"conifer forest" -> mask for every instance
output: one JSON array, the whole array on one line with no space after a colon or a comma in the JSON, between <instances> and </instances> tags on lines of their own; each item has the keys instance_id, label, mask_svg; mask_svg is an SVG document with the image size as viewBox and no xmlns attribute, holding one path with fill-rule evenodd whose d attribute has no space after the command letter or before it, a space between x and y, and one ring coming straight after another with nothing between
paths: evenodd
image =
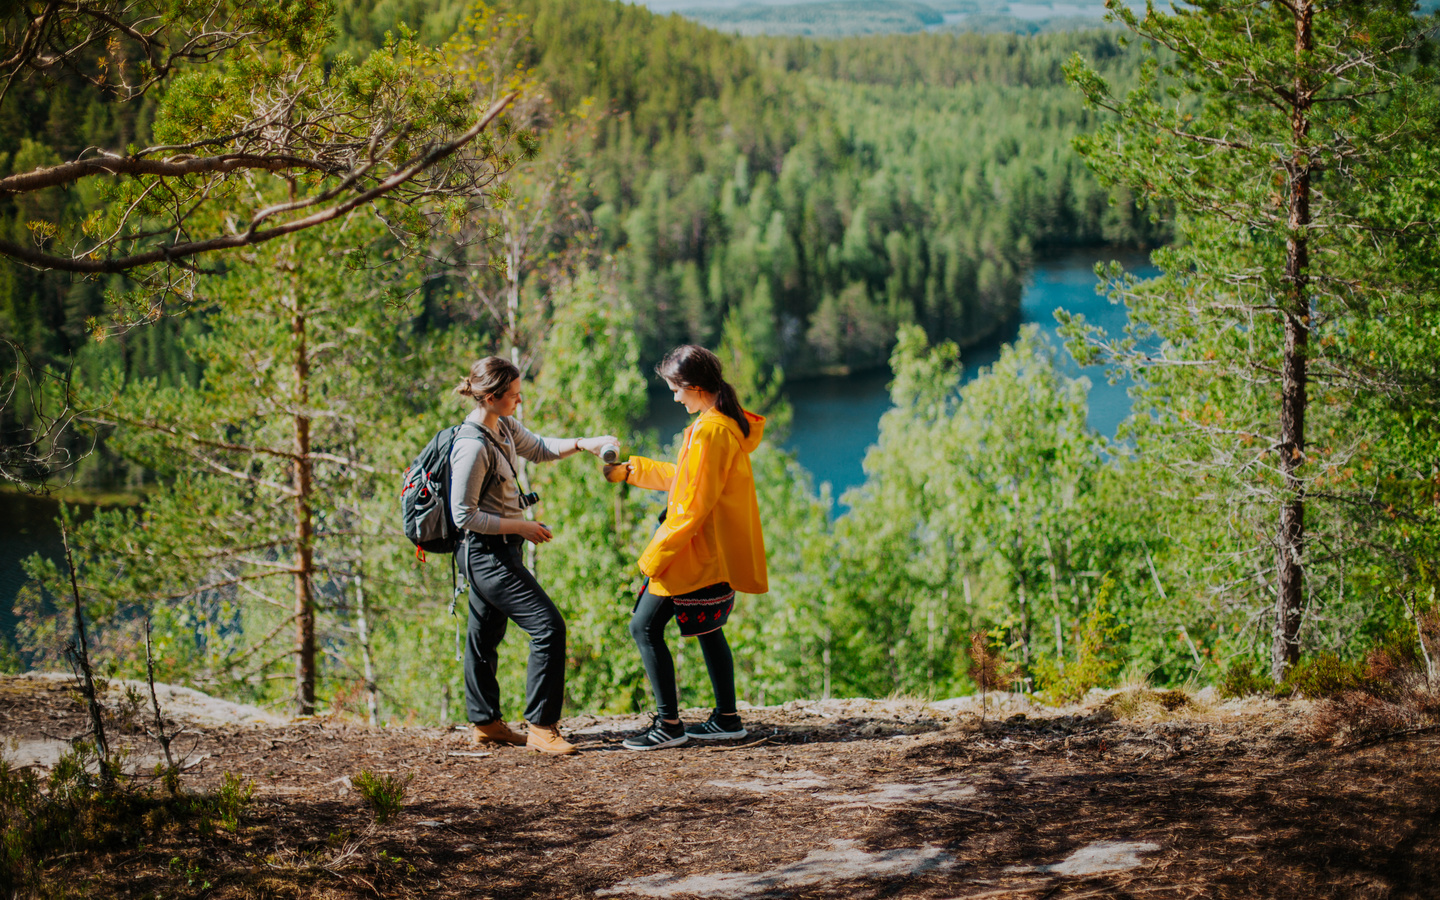
<instances>
[{"instance_id":1,"label":"conifer forest","mask_svg":"<svg viewBox=\"0 0 1440 900\"><path fill-rule=\"evenodd\" d=\"M1148 11L1111 3L1111 21L1029 34L952 28L921 16L915 31L830 37L752 32L609 0L25 0L0 12L0 467L8 494L59 498L67 552L30 555L0 635L0 671L67 670L66 644L80 615L95 665L108 676L155 679L290 713L360 710L374 722L437 724L465 720L450 558L419 559L399 528L400 474L428 439L468 411L452 389L478 357L504 355L524 372L523 422L539 435L620 435L627 452L674 459L648 424L661 356L682 342L715 349L746 407L767 417L766 440L752 457L770 570L769 594L741 597L728 628L741 700L759 706L799 699L961 696L1004 686L1061 702L1122 683L1317 697L1376 679L1377 659L1434 674L1440 642L1440 62L1435 19L1406 0L1214 0ZM528 561L566 617L566 709L600 715L649 709L649 685L627 627L661 495L606 482L592 459L526 468L555 541L528 549ZM781 445L797 419L787 385L889 368L890 400L859 485L835 497ZM1150 253L1158 276L1104 267L1096 283L1130 318L1121 332L1063 314L1061 343L1019 323L1021 293L1036 262L1074 248ZM1131 380L1132 413L1114 437L1093 430L1071 359ZM512 633L499 677L508 696L523 694L525 641ZM693 643L679 650L681 697L709 696ZM998 360L967 381L962 361L999 343Z\"/></svg>"}]
</instances>

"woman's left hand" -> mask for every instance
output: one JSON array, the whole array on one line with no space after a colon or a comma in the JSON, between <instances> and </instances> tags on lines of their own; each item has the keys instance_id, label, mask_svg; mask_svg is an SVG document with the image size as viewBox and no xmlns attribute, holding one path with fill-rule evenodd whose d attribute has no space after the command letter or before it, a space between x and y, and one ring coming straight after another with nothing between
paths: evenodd
<instances>
[{"instance_id":1,"label":"woman's left hand","mask_svg":"<svg viewBox=\"0 0 1440 900\"><path fill-rule=\"evenodd\" d=\"M599 458L604 447L609 444L619 445L619 440L615 436L609 435L597 436L582 438L577 441L577 447Z\"/></svg>"}]
</instances>

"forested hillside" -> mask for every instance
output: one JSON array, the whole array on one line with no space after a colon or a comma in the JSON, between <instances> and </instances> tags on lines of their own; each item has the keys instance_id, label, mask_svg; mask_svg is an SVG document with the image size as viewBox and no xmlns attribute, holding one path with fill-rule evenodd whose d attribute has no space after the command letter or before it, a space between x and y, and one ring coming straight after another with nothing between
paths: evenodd
<instances>
[{"instance_id":1,"label":"forested hillside","mask_svg":"<svg viewBox=\"0 0 1440 900\"><path fill-rule=\"evenodd\" d=\"M334 224L184 270L201 302L101 343L86 341L86 317L107 324L103 293L129 284L36 273L4 261L8 336L43 363L74 363L74 400L107 439L109 473L150 479L147 504L76 523L77 569L102 652L124 671L140 671L140 626L153 623L166 652L161 675L261 703L301 696L300 711L363 696L374 712L454 719L460 683L443 602L449 573L416 563L395 530L393 474L459 408L449 390L469 358L512 353L526 369L525 420L542 434L622 434L627 448L665 455L641 432L647 374L666 345L692 339L718 348L748 407L785 416L774 390L781 378L890 363L892 404L844 514L772 440L752 456L772 578L730 626L741 695L752 703L822 695L951 694L1014 684L1065 700L1122 677L1168 684L1207 680L1232 693L1362 693L1355 703L1422 720L1440 638L1434 561L1440 541L1436 421L1436 205L1434 24L1378 0L1299 15L1291 6L1238 4L1127 23L1155 42L1128 50L1109 32L1031 37L942 34L836 40L740 39L604 0L526 0L506 12L448 4L343 5L313 56L341 73L398 68L402 15L436 51L426 77L463 77L481 108L504 90L523 95L498 128L523 140L477 201L374 205ZM567 617L567 701L586 711L646 708L645 676L626 632L638 557L654 526L655 497L604 483L591 468L563 462L528 473L558 534L530 560ZM1135 414L1116 443L1088 428L1084 380L1067 376L1054 348L1029 327L975 380L963 379L962 350L1013 326L1025 266L1040 253L1077 244L1151 245L1173 236L1153 280L1111 271L1107 288L1131 315L1124 334L1069 322L1070 351L1134 379ZM110 107L60 76L18 79L4 102L8 172L143 136L169 94ZM25 663L59 665L67 572L35 558L15 640ZM104 195L51 190L0 197L11 237L43 242L59 228L84 229ZM703 674L682 662L682 696L704 690ZM6 427L23 432L26 408L10 404ZM514 660L502 676L515 694L522 670ZM1317 55L1294 54L1297 27Z\"/></svg>"},{"instance_id":2,"label":"forested hillside","mask_svg":"<svg viewBox=\"0 0 1440 900\"><path fill-rule=\"evenodd\" d=\"M680 339L715 342L731 316L744 323L749 345L793 376L826 368L875 365L885 360L896 325L916 320L932 335L969 344L996 334L1016 313L1024 269L1034 251L1076 243L1154 243L1160 233L1123 203L1117 215L1068 145L1089 119L1065 84L1059 64L1078 50L1124 72L1113 36L1070 35L1026 42L1013 37L902 36L832 42L737 42L673 18L657 19L631 8L588 2L519 6L534 17L535 63L563 109L589 96L617 114L600 126L599 151L589 160L594 220L606 247L626 249L626 285L655 331L646 336L646 356ZM919 61L927 74L891 90L856 90L853 72L877 54ZM613 47L649 46L645 54L615 53ZM950 80L955 71L980 75L968 84Z\"/></svg>"},{"instance_id":3,"label":"forested hillside","mask_svg":"<svg viewBox=\"0 0 1440 900\"><path fill-rule=\"evenodd\" d=\"M1126 204L1114 209L1068 145L1090 118L1064 83L1059 63L1077 50L1119 73L1124 62L1111 35L1001 36L920 35L827 42L761 39L745 42L642 7L596 0L528 0L513 9L524 16L529 61L562 117L593 101L594 119L588 130L550 140L584 142L581 200L602 252L616 253L625 291L640 307L645 358L682 339L714 344L732 319L765 366L780 365L790 375L884 363L897 325L915 320L933 336L971 344L995 334L1014 319L1023 272L1034 253L1069 244L1152 244L1164 235ZM61 78L18 86L8 94L0 139L0 171L11 172L71 157L88 146L121 146L147 140L153 101L111 105ZM0 260L0 329L43 360L68 360L86 343L86 319L105 316L105 294L125 285L34 271ZM451 37L466 7L458 3L341 3L333 52L364 53L405 21L436 45ZM186 323L168 320L117 338L92 365L121 366L132 375L195 378L173 345ZM62 215L15 198L0 201L7 232L15 241L32 241L27 224ZM74 192L55 202L82 218L101 198Z\"/></svg>"}]
</instances>

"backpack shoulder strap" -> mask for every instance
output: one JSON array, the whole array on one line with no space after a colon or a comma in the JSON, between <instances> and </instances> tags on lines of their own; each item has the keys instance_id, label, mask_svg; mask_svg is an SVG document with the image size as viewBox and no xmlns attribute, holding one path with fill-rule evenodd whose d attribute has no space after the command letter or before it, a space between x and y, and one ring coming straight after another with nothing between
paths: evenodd
<instances>
[{"instance_id":1,"label":"backpack shoulder strap","mask_svg":"<svg viewBox=\"0 0 1440 900\"><path fill-rule=\"evenodd\" d=\"M452 432L452 447L453 441L463 438L479 440L488 451L490 459L490 464L479 493L480 498L485 497L493 486L497 477L497 458L496 449L487 437L482 429L470 422L464 421Z\"/></svg>"}]
</instances>

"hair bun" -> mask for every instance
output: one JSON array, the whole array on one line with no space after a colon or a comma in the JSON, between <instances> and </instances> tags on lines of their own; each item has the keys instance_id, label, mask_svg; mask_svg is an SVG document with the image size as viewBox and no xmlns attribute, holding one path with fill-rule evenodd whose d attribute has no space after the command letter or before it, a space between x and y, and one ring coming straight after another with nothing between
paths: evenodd
<instances>
[{"instance_id":1,"label":"hair bun","mask_svg":"<svg viewBox=\"0 0 1440 900\"><path fill-rule=\"evenodd\" d=\"M519 369L507 359L493 356L478 360L471 366L468 375L462 378L454 390L454 394L481 402L482 398L491 395L499 396L521 377Z\"/></svg>"}]
</instances>

